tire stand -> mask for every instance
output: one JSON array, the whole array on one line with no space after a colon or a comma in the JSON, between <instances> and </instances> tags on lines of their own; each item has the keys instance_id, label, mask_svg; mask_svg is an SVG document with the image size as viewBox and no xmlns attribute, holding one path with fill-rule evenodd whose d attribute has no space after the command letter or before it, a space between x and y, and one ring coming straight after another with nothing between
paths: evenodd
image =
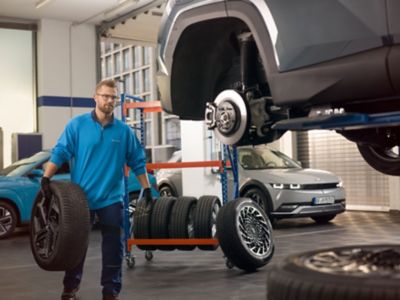
<instances>
[{"instance_id":1,"label":"tire stand","mask_svg":"<svg viewBox=\"0 0 400 300\"><path fill-rule=\"evenodd\" d=\"M130 238L133 233L133 227L130 221L129 201L128 190L128 179L129 171L126 167L125 175L124 219L125 247L125 258L129 268L133 268L135 264L135 258L131 253L132 245L197 245L206 245L215 246L219 244L218 239L214 238L159 239L140 239ZM238 184L237 152L236 147L232 147L232 151L227 145L223 145L222 154L223 160L185 162L175 163L148 163L146 166L147 170L179 168L214 167L218 167L221 178L223 201L223 205L227 203L228 199L227 174L227 167L231 166L234 178L234 198L239 197ZM123 94L121 94L121 99L122 121L126 123L126 116L129 109L140 109L140 126L133 128L140 130L140 140L143 147L145 147L144 118L144 113L157 112L163 112L159 101L145 101L139 97ZM145 256L146 260L150 261L153 257L152 251L146 249ZM142 188L137 201L141 201L143 194L143 190ZM226 258L226 265L230 268L234 267ZM126 102L127 99L133 100L133 102ZM229 156L229 162L225 159Z\"/></svg>"}]
</instances>

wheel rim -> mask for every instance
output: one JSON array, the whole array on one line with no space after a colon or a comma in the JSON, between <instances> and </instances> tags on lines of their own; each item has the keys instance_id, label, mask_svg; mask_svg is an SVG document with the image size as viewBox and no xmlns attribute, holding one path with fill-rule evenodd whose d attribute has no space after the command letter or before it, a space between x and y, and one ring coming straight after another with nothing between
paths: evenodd
<instances>
[{"instance_id":1,"label":"wheel rim","mask_svg":"<svg viewBox=\"0 0 400 300\"><path fill-rule=\"evenodd\" d=\"M218 203L215 203L212 209L211 220L211 234L212 238L214 238L216 237L217 229L217 217L220 207Z\"/></svg>"},{"instance_id":2,"label":"wheel rim","mask_svg":"<svg viewBox=\"0 0 400 300\"><path fill-rule=\"evenodd\" d=\"M54 196L50 199L41 198L36 204L34 213L32 221L33 227L32 237L33 239L33 245L35 246L37 255L42 258L46 259L52 256L56 247L59 235L60 209L58 205L58 202Z\"/></svg>"},{"instance_id":3,"label":"wheel rim","mask_svg":"<svg viewBox=\"0 0 400 300\"><path fill-rule=\"evenodd\" d=\"M266 208L265 205L262 195L258 192L249 192L251 193L246 193L245 196L246 197L250 198L255 202L265 211Z\"/></svg>"},{"instance_id":4,"label":"wheel rim","mask_svg":"<svg viewBox=\"0 0 400 300\"><path fill-rule=\"evenodd\" d=\"M171 189L168 187L163 187L160 191L160 196L163 197L171 197L173 196L172 193Z\"/></svg>"},{"instance_id":5,"label":"wheel rim","mask_svg":"<svg viewBox=\"0 0 400 300\"><path fill-rule=\"evenodd\" d=\"M8 233L11 229L13 225L13 219L11 211L6 208L7 207L1 206L0 207L0 236L2 236Z\"/></svg>"},{"instance_id":6,"label":"wheel rim","mask_svg":"<svg viewBox=\"0 0 400 300\"><path fill-rule=\"evenodd\" d=\"M269 222L261 212L259 209L251 205L244 205L240 210L237 216L236 224L240 239L242 244L249 253L260 258L265 258L269 256L273 248L272 236L271 233L272 231Z\"/></svg>"},{"instance_id":7,"label":"wheel rim","mask_svg":"<svg viewBox=\"0 0 400 300\"><path fill-rule=\"evenodd\" d=\"M188 238L194 238L195 234L194 233L194 213L196 205L191 205L188 215L188 219L187 230Z\"/></svg>"},{"instance_id":8,"label":"wheel rim","mask_svg":"<svg viewBox=\"0 0 400 300\"><path fill-rule=\"evenodd\" d=\"M400 278L400 253L399 249L378 246L371 249L354 248L334 249L313 254L313 255L300 258L304 266L315 271L326 273L343 275L364 276L391 277Z\"/></svg>"},{"instance_id":9,"label":"wheel rim","mask_svg":"<svg viewBox=\"0 0 400 300\"><path fill-rule=\"evenodd\" d=\"M378 157L389 162L394 162L399 163L400 161L400 146L396 145L398 146L390 147L374 147L370 146L371 151Z\"/></svg>"}]
</instances>

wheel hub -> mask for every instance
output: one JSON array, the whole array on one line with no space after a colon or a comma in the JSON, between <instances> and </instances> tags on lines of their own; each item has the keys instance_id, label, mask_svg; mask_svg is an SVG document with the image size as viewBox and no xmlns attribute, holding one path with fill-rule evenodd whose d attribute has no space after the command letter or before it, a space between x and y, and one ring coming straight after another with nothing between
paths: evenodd
<instances>
[{"instance_id":1,"label":"wheel hub","mask_svg":"<svg viewBox=\"0 0 400 300\"><path fill-rule=\"evenodd\" d=\"M11 213L6 209L2 207L0 207L0 235L1 235L7 232L11 226L12 224L12 220Z\"/></svg>"}]
</instances>

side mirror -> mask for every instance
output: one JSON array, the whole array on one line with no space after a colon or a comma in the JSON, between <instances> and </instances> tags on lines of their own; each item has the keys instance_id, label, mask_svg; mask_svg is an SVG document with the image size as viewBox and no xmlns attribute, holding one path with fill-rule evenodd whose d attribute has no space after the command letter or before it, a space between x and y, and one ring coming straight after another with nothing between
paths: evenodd
<instances>
[{"instance_id":1,"label":"side mirror","mask_svg":"<svg viewBox=\"0 0 400 300\"><path fill-rule=\"evenodd\" d=\"M28 175L29 178L33 178L42 177L44 173L44 171L40 169L35 169L31 171Z\"/></svg>"}]
</instances>

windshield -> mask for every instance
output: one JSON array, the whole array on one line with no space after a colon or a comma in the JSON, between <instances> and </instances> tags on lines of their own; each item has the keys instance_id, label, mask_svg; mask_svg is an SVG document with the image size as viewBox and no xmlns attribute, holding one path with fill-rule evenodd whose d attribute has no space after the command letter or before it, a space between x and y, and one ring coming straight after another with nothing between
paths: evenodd
<instances>
[{"instance_id":1,"label":"windshield","mask_svg":"<svg viewBox=\"0 0 400 300\"><path fill-rule=\"evenodd\" d=\"M0 171L0 176L22 176L24 175L39 164L43 163L45 161L50 157L50 153L48 152L40 152L28 158L23 159L16 162L1 170Z\"/></svg>"},{"instance_id":2,"label":"windshield","mask_svg":"<svg viewBox=\"0 0 400 300\"><path fill-rule=\"evenodd\" d=\"M281 152L279 151L266 148L245 148L241 149L238 149L238 159L241 166L245 169L274 169L301 168L301 166L296 162Z\"/></svg>"}]
</instances>

